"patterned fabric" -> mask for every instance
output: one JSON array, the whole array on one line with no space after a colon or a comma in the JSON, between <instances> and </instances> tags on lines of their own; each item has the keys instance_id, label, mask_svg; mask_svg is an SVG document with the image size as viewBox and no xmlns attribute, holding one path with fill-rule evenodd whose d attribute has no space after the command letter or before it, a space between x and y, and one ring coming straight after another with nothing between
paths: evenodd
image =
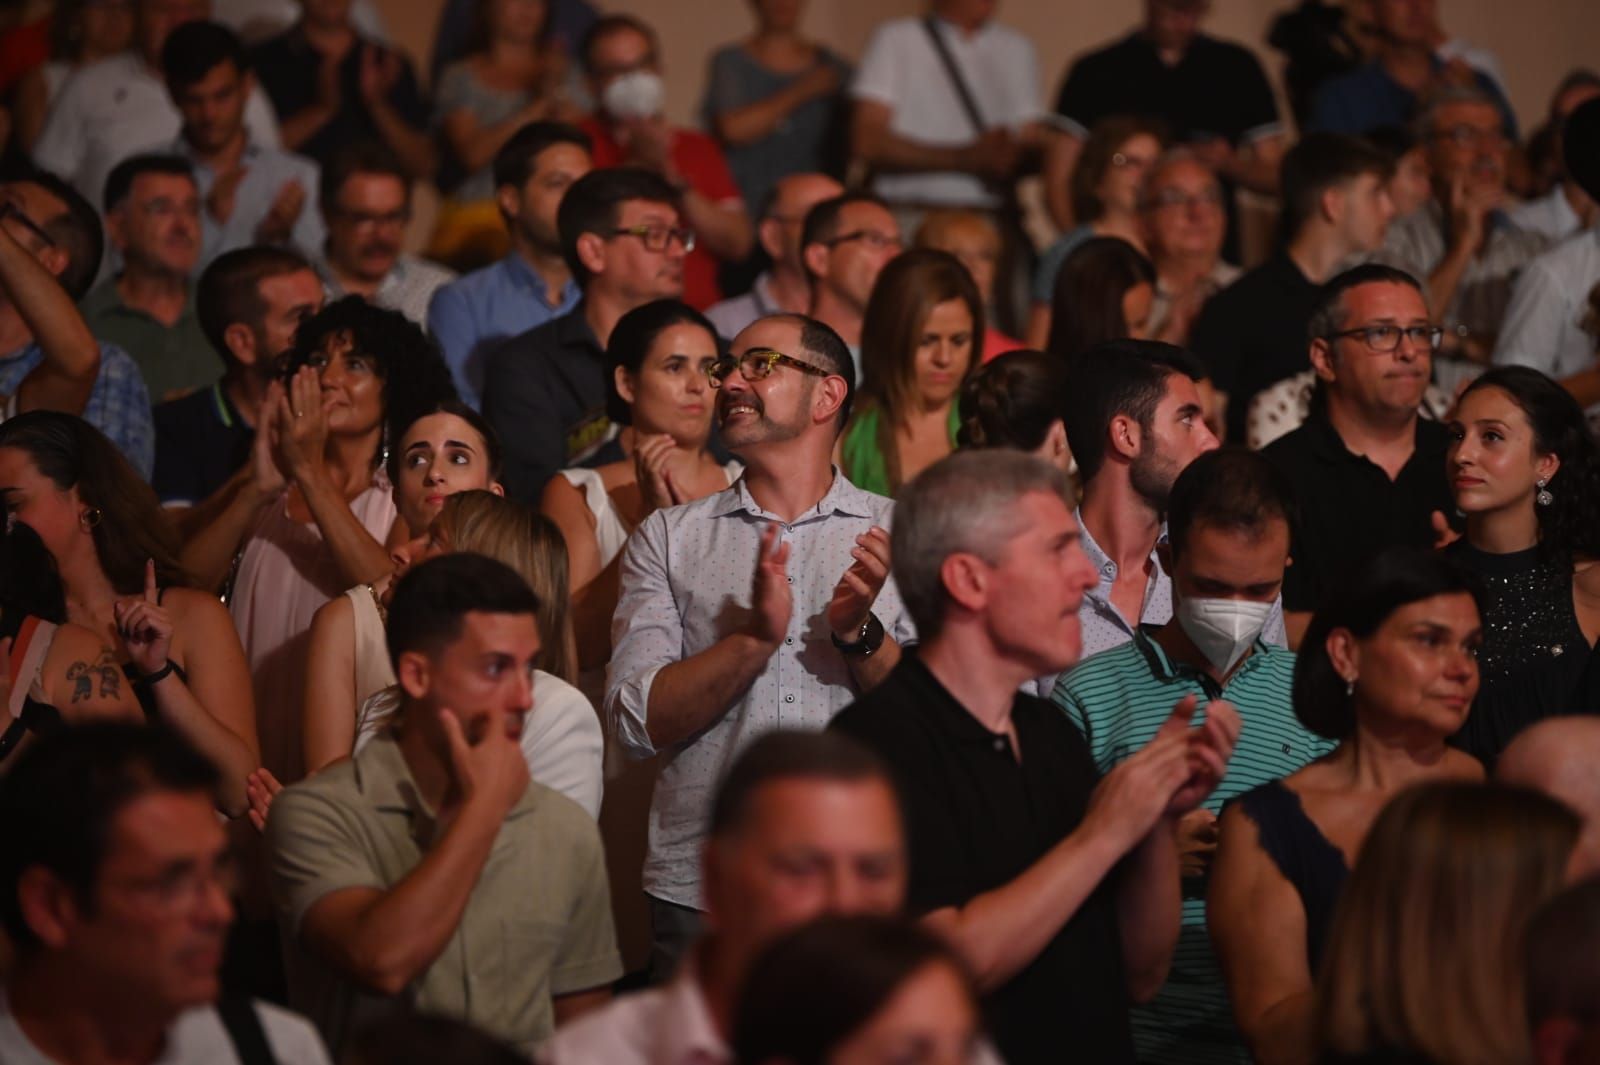
<instances>
[{"instance_id":1,"label":"patterned fabric","mask_svg":"<svg viewBox=\"0 0 1600 1065\"><path fill-rule=\"evenodd\" d=\"M1281 381L1256 395L1251 401L1247 416L1246 443L1251 450L1260 450L1303 424L1309 414L1316 383L1315 371L1308 370ZM1450 395L1438 386L1430 384L1425 391L1419 412L1423 417L1436 421L1442 421L1452 404Z\"/></svg>"},{"instance_id":2,"label":"patterned fabric","mask_svg":"<svg viewBox=\"0 0 1600 1065\"><path fill-rule=\"evenodd\" d=\"M426 327L429 306L437 290L455 280L457 275L445 267L411 255L400 254L394 266L375 291L371 302L378 306L398 311L420 327ZM324 260L316 265L323 280L326 299L332 301L347 295Z\"/></svg>"},{"instance_id":3,"label":"patterned fabric","mask_svg":"<svg viewBox=\"0 0 1600 1065\"><path fill-rule=\"evenodd\" d=\"M155 436L149 395L138 367L127 353L113 344L100 342L101 362L99 374L82 414L83 418L107 436L147 481L154 467ZM0 394L14 396L25 378L44 361L44 353L37 343L32 343L0 359Z\"/></svg>"}]
</instances>

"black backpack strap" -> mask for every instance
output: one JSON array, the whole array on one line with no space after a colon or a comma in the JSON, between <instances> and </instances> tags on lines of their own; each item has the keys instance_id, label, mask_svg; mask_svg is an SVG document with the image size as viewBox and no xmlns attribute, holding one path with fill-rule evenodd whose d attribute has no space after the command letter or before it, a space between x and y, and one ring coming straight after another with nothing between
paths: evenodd
<instances>
[{"instance_id":1,"label":"black backpack strap","mask_svg":"<svg viewBox=\"0 0 1600 1065\"><path fill-rule=\"evenodd\" d=\"M935 16L930 14L924 17L922 22L936 52L959 98L963 110L974 127L976 133L981 136L988 128L974 96L954 57L939 30Z\"/></svg>"},{"instance_id":2,"label":"black backpack strap","mask_svg":"<svg viewBox=\"0 0 1600 1065\"><path fill-rule=\"evenodd\" d=\"M228 1034L235 1051L242 1065L277 1065L267 1040L265 1031L253 1002L247 998L224 997L218 1001L215 1008Z\"/></svg>"}]
</instances>

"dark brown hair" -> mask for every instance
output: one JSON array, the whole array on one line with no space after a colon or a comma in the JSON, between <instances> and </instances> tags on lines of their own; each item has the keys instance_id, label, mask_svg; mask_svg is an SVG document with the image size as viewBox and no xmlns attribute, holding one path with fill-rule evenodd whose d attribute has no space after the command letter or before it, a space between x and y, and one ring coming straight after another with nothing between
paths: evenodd
<instances>
[{"instance_id":1,"label":"dark brown hair","mask_svg":"<svg viewBox=\"0 0 1600 1065\"><path fill-rule=\"evenodd\" d=\"M1075 221L1080 225L1091 222L1103 215L1105 206L1099 198L1098 189L1115 156L1129 140L1141 134L1155 138L1160 148L1165 148L1167 136L1164 128L1160 123L1139 116L1110 116L1096 123L1086 139L1070 181L1069 189Z\"/></svg>"}]
</instances>

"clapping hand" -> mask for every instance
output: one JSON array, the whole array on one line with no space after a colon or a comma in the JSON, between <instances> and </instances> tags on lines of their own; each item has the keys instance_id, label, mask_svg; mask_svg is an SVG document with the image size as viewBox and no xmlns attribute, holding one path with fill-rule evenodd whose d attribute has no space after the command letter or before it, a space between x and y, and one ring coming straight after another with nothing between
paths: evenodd
<instances>
[{"instance_id":1,"label":"clapping hand","mask_svg":"<svg viewBox=\"0 0 1600 1065\"><path fill-rule=\"evenodd\" d=\"M144 675L154 674L164 668L170 656L173 626L170 616L161 605L154 560L147 560L143 596L122 597L116 601L113 609L118 632L134 666Z\"/></svg>"},{"instance_id":2,"label":"clapping hand","mask_svg":"<svg viewBox=\"0 0 1600 1065\"><path fill-rule=\"evenodd\" d=\"M1224 700L1213 701L1206 707L1206 721L1196 728L1189 725L1196 701L1193 695L1185 697L1174 709L1174 714L1161 728L1184 736L1187 748L1189 775L1173 793L1167 807L1168 816L1179 817L1193 810L1213 792L1225 774L1242 725L1237 709Z\"/></svg>"},{"instance_id":3,"label":"clapping hand","mask_svg":"<svg viewBox=\"0 0 1600 1065\"><path fill-rule=\"evenodd\" d=\"M855 561L845 572L836 586L826 612L826 619L832 634L843 643L853 643L859 639L862 627L866 624L873 605L890 572L890 542L887 530L874 526L856 539L857 547L851 551Z\"/></svg>"},{"instance_id":4,"label":"clapping hand","mask_svg":"<svg viewBox=\"0 0 1600 1065\"><path fill-rule=\"evenodd\" d=\"M793 595L786 571L791 545L781 539L781 528L775 523L770 523L761 535L753 584L751 619L748 633L765 645L776 648L786 636L793 609Z\"/></svg>"},{"instance_id":5,"label":"clapping hand","mask_svg":"<svg viewBox=\"0 0 1600 1065\"><path fill-rule=\"evenodd\" d=\"M663 433L639 438L634 453L637 481L643 501L649 512L689 502L689 498L673 477L671 462L679 453L672 435Z\"/></svg>"},{"instance_id":6,"label":"clapping hand","mask_svg":"<svg viewBox=\"0 0 1600 1065\"><path fill-rule=\"evenodd\" d=\"M278 464L286 475L298 481L302 480L322 463L328 432L326 412L319 374L313 367L302 367L290 380L285 395L280 396L274 421L276 432L276 455Z\"/></svg>"},{"instance_id":7,"label":"clapping hand","mask_svg":"<svg viewBox=\"0 0 1600 1065\"><path fill-rule=\"evenodd\" d=\"M268 211L256 228L255 236L258 243L273 245L287 243L304 207L306 196L305 190L299 181L292 179L285 182L276 195Z\"/></svg>"}]
</instances>

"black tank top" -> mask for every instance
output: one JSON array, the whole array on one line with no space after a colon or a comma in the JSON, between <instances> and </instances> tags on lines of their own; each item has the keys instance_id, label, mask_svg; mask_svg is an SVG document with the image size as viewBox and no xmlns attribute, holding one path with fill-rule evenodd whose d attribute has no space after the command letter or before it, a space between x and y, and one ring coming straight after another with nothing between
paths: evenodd
<instances>
[{"instance_id":1,"label":"black tank top","mask_svg":"<svg viewBox=\"0 0 1600 1065\"><path fill-rule=\"evenodd\" d=\"M1312 973L1318 970L1337 901L1350 871L1341 850L1330 842L1306 813L1298 795L1277 780L1252 789L1235 800L1245 815L1256 824L1262 848L1300 896L1306 917L1307 955Z\"/></svg>"}]
</instances>

